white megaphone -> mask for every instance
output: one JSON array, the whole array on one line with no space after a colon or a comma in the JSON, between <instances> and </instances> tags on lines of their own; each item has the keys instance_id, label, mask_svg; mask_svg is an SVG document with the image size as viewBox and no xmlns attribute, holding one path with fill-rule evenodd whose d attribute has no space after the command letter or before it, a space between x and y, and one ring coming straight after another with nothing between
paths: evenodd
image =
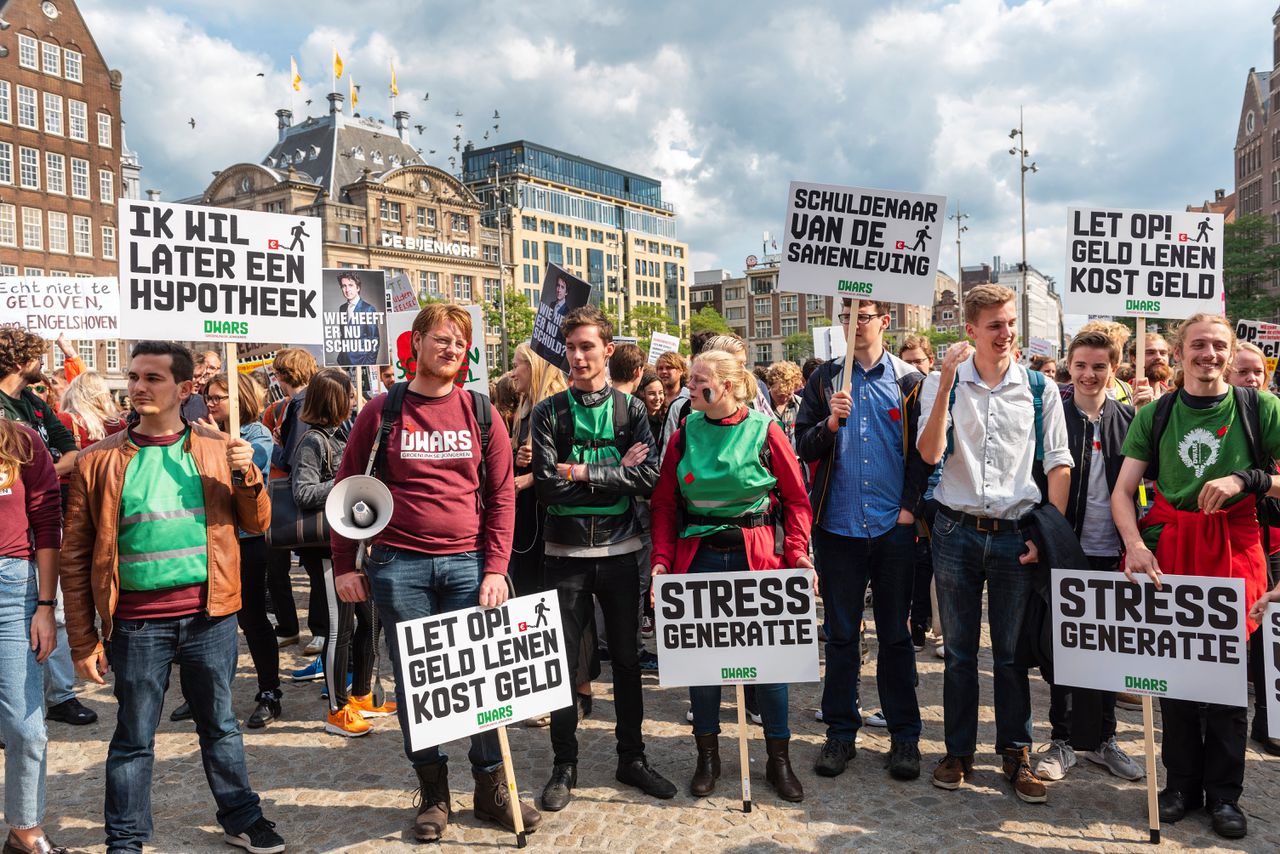
<instances>
[{"instance_id":1,"label":"white megaphone","mask_svg":"<svg viewBox=\"0 0 1280 854\"><path fill-rule=\"evenodd\" d=\"M391 520L393 508L393 497L386 485L375 477L364 475L354 475L341 480L329 494L325 506L326 519L335 533L352 540L368 540L380 533Z\"/></svg>"}]
</instances>

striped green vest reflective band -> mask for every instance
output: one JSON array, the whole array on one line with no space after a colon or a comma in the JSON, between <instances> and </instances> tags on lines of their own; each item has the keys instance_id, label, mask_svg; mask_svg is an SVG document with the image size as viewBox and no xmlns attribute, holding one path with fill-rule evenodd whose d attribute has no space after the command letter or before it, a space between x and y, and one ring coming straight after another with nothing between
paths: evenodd
<instances>
[{"instance_id":1,"label":"striped green vest reflective band","mask_svg":"<svg viewBox=\"0 0 1280 854\"><path fill-rule=\"evenodd\" d=\"M677 468L678 487L689 512L698 516L730 519L769 511L771 490L778 480L761 462L761 453L767 440L770 418L751 409L744 421L730 427L708 423L704 413L695 411L687 416L684 427L684 450ZM679 535L684 538L705 536L735 526L727 524L715 526L686 524Z\"/></svg>"},{"instance_id":2,"label":"striped green vest reflective band","mask_svg":"<svg viewBox=\"0 0 1280 854\"><path fill-rule=\"evenodd\" d=\"M569 458L564 462L604 465L620 465L621 456L614 444L613 409L614 397L611 393L602 404L593 407L583 406L570 391L567 395L570 410L573 420L573 435ZM630 506L630 497L620 496L610 503L598 505L552 505L546 509L549 514L559 516L612 516L624 514Z\"/></svg>"},{"instance_id":3,"label":"striped green vest reflective band","mask_svg":"<svg viewBox=\"0 0 1280 854\"><path fill-rule=\"evenodd\" d=\"M207 529L201 476L191 454L185 451L185 437L172 445L141 447L126 469L121 502L119 526L119 573L121 589L125 591L151 591L208 582Z\"/></svg>"}]
</instances>

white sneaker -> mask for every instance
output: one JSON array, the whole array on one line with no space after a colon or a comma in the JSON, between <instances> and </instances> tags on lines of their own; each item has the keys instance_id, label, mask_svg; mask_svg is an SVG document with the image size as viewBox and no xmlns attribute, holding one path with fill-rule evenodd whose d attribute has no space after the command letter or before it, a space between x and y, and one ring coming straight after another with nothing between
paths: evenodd
<instances>
[{"instance_id":1,"label":"white sneaker","mask_svg":"<svg viewBox=\"0 0 1280 854\"><path fill-rule=\"evenodd\" d=\"M313 636L303 649L303 654L310 656L317 655L323 650L325 643L325 638Z\"/></svg>"},{"instance_id":2,"label":"white sneaker","mask_svg":"<svg viewBox=\"0 0 1280 854\"><path fill-rule=\"evenodd\" d=\"M941 659L945 659L945 648L942 644L934 648L934 654L937 658Z\"/></svg>"},{"instance_id":3,"label":"white sneaker","mask_svg":"<svg viewBox=\"0 0 1280 854\"><path fill-rule=\"evenodd\" d=\"M1090 761L1106 768L1114 775L1126 780L1135 781L1145 778L1145 772L1139 764L1121 749L1114 736L1107 741L1102 743L1096 751L1083 751L1083 756Z\"/></svg>"},{"instance_id":4,"label":"white sneaker","mask_svg":"<svg viewBox=\"0 0 1280 854\"><path fill-rule=\"evenodd\" d=\"M883 712L878 710L878 711L865 718L863 723L867 726L878 728L887 728L888 724Z\"/></svg>"},{"instance_id":5,"label":"white sneaker","mask_svg":"<svg viewBox=\"0 0 1280 854\"><path fill-rule=\"evenodd\" d=\"M1039 757L1036 763L1035 772L1037 776L1045 780L1056 781L1063 779L1069 769L1078 763L1073 749L1063 740L1053 740L1039 748Z\"/></svg>"}]
</instances>

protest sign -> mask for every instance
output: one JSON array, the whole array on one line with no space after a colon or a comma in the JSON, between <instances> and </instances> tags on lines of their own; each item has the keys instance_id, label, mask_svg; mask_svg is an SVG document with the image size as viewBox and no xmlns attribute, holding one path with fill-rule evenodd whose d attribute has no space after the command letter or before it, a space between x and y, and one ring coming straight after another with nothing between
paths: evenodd
<instances>
[{"instance_id":1,"label":"protest sign","mask_svg":"<svg viewBox=\"0 0 1280 854\"><path fill-rule=\"evenodd\" d=\"M590 297L590 285L550 262L546 269L542 293L534 321L532 340L532 350L553 365L567 371L568 361L565 352L565 341L561 326L565 317L569 311L587 304Z\"/></svg>"},{"instance_id":2,"label":"protest sign","mask_svg":"<svg viewBox=\"0 0 1280 854\"><path fill-rule=\"evenodd\" d=\"M613 338L615 345L619 345L625 343L635 344L638 345L638 338L634 336L618 335L614 335Z\"/></svg>"},{"instance_id":3,"label":"protest sign","mask_svg":"<svg viewBox=\"0 0 1280 854\"><path fill-rule=\"evenodd\" d=\"M1269 374L1274 374L1280 354L1280 325L1260 321L1243 319L1236 322L1236 334L1239 341L1252 343L1257 346L1263 351L1267 370Z\"/></svg>"},{"instance_id":4,"label":"protest sign","mask_svg":"<svg viewBox=\"0 0 1280 854\"><path fill-rule=\"evenodd\" d=\"M0 277L0 326L16 326L47 339L55 339L62 333L79 340L107 340L121 338L118 328L119 312L119 288L117 278L42 277Z\"/></svg>"},{"instance_id":5,"label":"protest sign","mask_svg":"<svg viewBox=\"0 0 1280 854\"><path fill-rule=\"evenodd\" d=\"M472 339L471 344L464 356L463 364L455 380L456 384L484 394L489 395L489 381L484 333L483 307L476 305L463 306L471 317L472 329ZM416 357L412 345L412 325L419 311L414 310L405 312L391 312L387 318L388 336L393 348L392 362L395 380L412 380L416 374Z\"/></svg>"},{"instance_id":6,"label":"protest sign","mask_svg":"<svg viewBox=\"0 0 1280 854\"><path fill-rule=\"evenodd\" d=\"M658 359L663 353L678 351L680 342L679 337L660 332L653 332L647 359L647 364L656 365Z\"/></svg>"},{"instance_id":7,"label":"protest sign","mask_svg":"<svg viewBox=\"0 0 1280 854\"><path fill-rule=\"evenodd\" d=\"M1028 355L1037 355L1051 357L1055 355L1056 347L1054 343L1046 339L1033 336L1029 338L1027 350Z\"/></svg>"},{"instance_id":8,"label":"protest sign","mask_svg":"<svg viewBox=\"0 0 1280 854\"><path fill-rule=\"evenodd\" d=\"M1268 735L1272 738L1280 738L1280 603L1270 603L1258 631L1263 632L1263 651Z\"/></svg>"},{"instance_id":9,"label":"protest sign","mask_svg":"<svg viewBox=\"0 0 1280 854\"><path fill-rule=\"evenodd\" d=\"M120 256L120 338L145 339L162 335L168 339L212 341L279 341L294 344L323 344L320 301L323 229L318 218L233 209L122 199L118 202L122 241Z\"/></svg>"},{"instance_id":10,"label":"protest sign","mask_svg":"<svg viewBox=\"0 0 1280 854\"><path fill-rule=\"evenodd\" d=\"M392 296L391 301L391 312L408 311L415 311L420 308L418 295L405 272L399 272L390 279L389 284Z\"/></svg>"},{"instance_id":11,"label":"protest sign","mask_svg":"<svg viewBox=\"0 0 1280 854\"><path fill-rule=\"evenodd\" d=\"M405 694L410 743L415 751L563 708L572 703L558 597L552 592L509 599L503 606L488 609L475 607L395 624L399 651L399 675Z\"/></svg>"},{"instance_id":12,"label":"protest sign","mask_svg":"<svg viewBox=\"0 0 1280 854\"><path fill-rule=\"evenodd\" d=\"M1067 286L1062 298L1067 312L1139 317L1186 317L1202 310L1216 314L1222 312L1223 216L1216 214L1115 209L1069 208L1067 236Z\"/></svg>"},{"instance_id":13,"label":"protest sign","mask_svg":"<svg viewBox=\"0 0 1280 854\"><path fill-rule=\"evenodd\" d=\"M934 297L936 266L942 239L942 218L946 208L945 197L894 191L794 182L789 185L786 213L787 233L781 263L779 286L782 290L853 298L931 305Z\"/></svg>"},{"instance_id":14,"label":"protest sign","mask_svg":"<svg viewBox=\"0 0 1280 854\"><path fill-rule=\"evenodd\" d=\"M815 600L810 569L678 574L665 574L653 577L659 662L659 683L662 687L758 683L762 684L819 681Z\"/></svg>"},{"instance_id":15,"label":"protest sign","mask_svg":"<svg viewBox=\"0 0 1280 854\"><path fill-rule=\"evenodd\" d=\"M1246 705L1246 635L1243 579L1164 574L1160 591L1145 576L1141 583L1128 582L1120 573L1053 569L1054 682L1064 685L1240 706Z\"/></svg>"},{"instance_id":16,"label":"protest sign","mask_svg":"<svg viewBox=\"0 0 1280 854\"><path fill-rule=\"evenodd\" d=\"M844 356L847 351L847 342L839 326L827 326L815 327L811 329L814 345L814 356L827 361Z\"/></svg>"},{"instance_id":17,"label":"protest sign","mask_svg":"<svg viewBox=\"0 0 1280 854\"><path fill-rule=\"evenodd\" d=\"M369 366L389 364L386 324L386 296L385 273L379 270L351 269L324 269L322 277L322 292L325 366Z\"/></svg>"}]
</instances>

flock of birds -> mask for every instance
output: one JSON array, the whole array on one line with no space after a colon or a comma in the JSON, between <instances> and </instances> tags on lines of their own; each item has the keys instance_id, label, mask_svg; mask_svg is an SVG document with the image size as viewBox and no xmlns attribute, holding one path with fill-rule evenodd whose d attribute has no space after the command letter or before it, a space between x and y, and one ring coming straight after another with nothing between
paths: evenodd
<instances>
[{"instance_id":1,"label":"flock of birds","mask_svg":"<svg viewBox=\"0 0 1280 854\"><path fill-rule=\"evenodd\" d=\"M463 130L464 126L461 120L464 116L462 110L456 110L454 116L457 120L454 125L456 132L452 139L454 155L447 157L451 167L456 170L457 156L463 149ZM501 117L499 111L495 109L491 118L493 122L491 129L485 129L482 138L483 142L489 140L491 133L496 137L500 129L500 123ZM414 124L414 128L420 137L429 127L424 124ZM193 131L197 125L197 119L193 116L188 119L187 123ZM430 99L429 93L424 93L422 101L426 104ZM437 149L431 148L425 154L432 155L437 154ZM424 154L423 148L419 147L415 149L420 156ZM308 108L313 103L312 99L306 99L305 104ZM255 75L260 78L265 78L265 72L259 72ZM472 145L474 140L468 139L466 145ZM361 87L357 84L355 88L358 94Z\"/></svg>"}]
</instances>

